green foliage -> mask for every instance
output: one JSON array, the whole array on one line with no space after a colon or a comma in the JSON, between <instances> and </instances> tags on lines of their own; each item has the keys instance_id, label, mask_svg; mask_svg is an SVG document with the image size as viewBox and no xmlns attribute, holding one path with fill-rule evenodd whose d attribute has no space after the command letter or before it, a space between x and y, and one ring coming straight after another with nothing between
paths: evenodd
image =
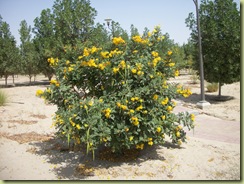
<instances>
[{"instance_id":1,"label":"green foliage","mask_svg":"<svg viewBox=\"0 0 244 184\"><path fill-rule=\"evenodd\" d=\"M219 87L218 83L209 83L209 85L208 83L206 87L208 92L217 92Z\"/></svg>"},{"instance_id":2,"label":"green foliage","mask_svg":"<svg viewBox=\"0 0 244 184\"><path fill-rule=\"evenodd\" d=\"M7 100L7 96L5 92L1 90L0 91L0 106L2 106L6 104Z\"/></svg>"},{"instance_id":3,"label":"green foliage","mask_svg":"<svg viewBox=\"0 0 244 184\"><path fill-rule=\"evenodd\" d=\"M58 135L66 138L69 143L72 139L78 144L87 144L87 152L92 151L93 153L98 146L102 144L110 148L114 151L119 152L124 149L133 149L131 148L143 149L144 145L163 144L166 136L170 137L174 143L180 144L186 141L186 133L183 127L193 128L194 115L187 113L174 114L172 111L175 106L173 99L180 95L187 97L192 93L187 89L183 89L180 85L167 83L168 78L176 76L177 72L175 65L171 58L173 52L167 49L163 54L159 54L158 46L164 41L159 27L157 27L146 37L134 36L127 42L120 37L114 37L110 48L104 49L92 46L77 45L75 49L67 49L66 54L72 59L62 58L49 58L49 63L55 69L57 80L51 80L51 86L44 91L38 90L36 95L44 98L51 103L56 104L58 107L54 121L54 125L58 130Z\"/></svg>"},{"instance_id":4,"label":"green foliage","mask_svg":"<svg viewBox=\"0 0 244 184\"><path fill-rule=\"evenodd\" d=\"M212 1L206 0L202 0L199 13L201 26L202 40L202 45L204 65L204 75L205 79L209 82L217 82L223 85L224 83L229 84L240 80L240 16L240 12L237 8L236 3L231 0L216 0ZM195 44L197 49L197 31L196 22L192 12L186 20L187 25L192 31L191 37ZM198 67L196 68L199 72L199 64L197 64Z\"/></svg>"},{"instance_id":5,"label":"green foliage","mask_svg":"<svg viewBox=\"0 0 244 184\"><path fill-rule=\"evenodd\" d=\"M53 55L56 55L56 47L57 43L55 38L54 21L54 17L50 9L46 9L41 12L41 16L39 18L37 17L34 21L34 26L33 31L35 35L34 41L35 49L38 53L39 57L38 58L38 67L40 71L41 72L51 80L51 78L54 74L54 70L50 67L48 61L47 63L47 59Z\"/></svg>"},{"instance_id":6,"label":"green foliage","mask_svg":"<svg viewBox=\"0 0 244 184\"><path fill-rule=\"evenodd\" d=\"M5 78L5 83L7 86L7 78L11 75L15 74L19 72L18 67L18 63L19 51L17 47L16 48L16 43L14 38L11 34L9 26L6 22L2 21L1 15L0 17L0 48L1 46L0 53L0 76L4 76Z\"/></svg>"},{"instance_id":7,"label":"green foliage","mask_svg":"<svg viewBox=\"0 0 244 184\"><path fill-rule=\"evenodd\" d=\"M35 49L35 47L33 42L31 39L31 26L28 26L26 21L24 19L20 24L20 31L19 29L21 43L20 47L21 59L21 69L23 73L23 74L27 74L29 77L31 83L31 78L35 75L39 73L39 71L37 61L38 61L37 57L38 55Z\"/></svg>"}]
</instances>

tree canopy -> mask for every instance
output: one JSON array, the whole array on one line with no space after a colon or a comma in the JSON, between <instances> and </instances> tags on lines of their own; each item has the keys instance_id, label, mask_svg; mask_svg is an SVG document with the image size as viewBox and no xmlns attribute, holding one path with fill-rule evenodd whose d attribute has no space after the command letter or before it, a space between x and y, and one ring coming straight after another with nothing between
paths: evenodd
<instances>
[{"instance_id":1,"label":"tree canopy","mask_svg":"<svg viewBox=\"0 0 244 184\"><path fill-rule=\"evenodd\" d=\"M208 0L202 0L201 2L199 14L200 20L201 25L200 25L202 36L202 45L204 65L204 73L205 79L209 82L217 82L220 86L224 84L229 84L240 80L240 17L240 13L237 7L237 4L231 0L216 0L212 1ZM192 30L191 37L196 47L198 43L197 38L197 28L195 19L192 12L186 20L186 24ZM219 96L221 95L221 89L220 87Z\"/></svg>"}]
</instances>

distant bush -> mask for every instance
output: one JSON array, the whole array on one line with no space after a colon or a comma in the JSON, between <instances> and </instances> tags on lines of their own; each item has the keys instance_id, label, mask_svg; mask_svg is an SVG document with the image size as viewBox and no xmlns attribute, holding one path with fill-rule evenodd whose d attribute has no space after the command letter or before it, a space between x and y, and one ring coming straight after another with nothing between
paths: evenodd
<instances>
[{"instance_id":1,"label":"distant bush","mask_svg":"<svg viewBox=\"0 0 244 184\"><path fill-rule=\"evenodd\" d=\"M5 104L7 101L7 96L5 92L4 94L4 92L0 90L0 106L6 105Z\"/></svg>"},{"instance_id":2,"label":"distant bush","mask_svg":"<svg viewBox=\"0 0 244 184\"><path fill-rule=\"evenodd\" d=\"M207 86L207 91L210 92L217 92L219 87L218 84L219 83L209 83Z\"/></svg>"}]
</instances>

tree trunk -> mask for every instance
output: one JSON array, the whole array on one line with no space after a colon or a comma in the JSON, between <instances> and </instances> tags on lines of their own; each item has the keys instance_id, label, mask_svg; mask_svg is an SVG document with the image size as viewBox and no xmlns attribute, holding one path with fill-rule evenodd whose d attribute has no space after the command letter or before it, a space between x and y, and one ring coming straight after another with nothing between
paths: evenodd
<instances>
[{"instance_id":1,"label":"tree trunk","mask_svg":"<svg viewBox=\"0 0 244 184\"><path fill-rule=\"evenodd\" d=\"M50 82L53 76L52 74L48 74L47 77L48 75L48 79Z\"/></svg>"},{"instance_id":2,"label":"tree trunk","mask_svg":"<svg viewBox=\"0 0 244 184\"><path fill-rule=\"evenodd\" d=\"M219 92L218 96L220 99L221 95L221 82L219 82Z\"/></svg>"},{"instance_id":3,"label":"tree trunk","mask_svg":"<svg viewBox=\"0 0 244 184\"><path fill-rule=\"evenodd\" d=\"M8 75L4 75L5 79L5 86L7 86L7 81Z\"/></svg>"},{"instance_id":4,"label":"tree trunk","mask_svg":"<svg viewBox=\"0 0 244 184\"><path fill-rule=\"evenodd\" d=\"M13 85L15 85L15 81L14 78L15 78L13 73L12 78L13 80L12 81Z\"/></svg>"}]
</instances>

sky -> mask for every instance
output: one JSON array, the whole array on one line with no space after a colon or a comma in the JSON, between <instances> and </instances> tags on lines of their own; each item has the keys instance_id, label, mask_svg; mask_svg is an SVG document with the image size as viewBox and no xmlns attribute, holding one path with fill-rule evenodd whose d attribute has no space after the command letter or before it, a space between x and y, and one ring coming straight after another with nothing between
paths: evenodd
<instances>
[{"instance_id":1,"label":"sky","mask_svg":"<svg viewBox=\"0 0 244 184\"><path fill-rule=\"evenodd\" d=\"M109 18L116 22L118 22L123 29L130 33L130 27L132 23L139 31L141 35L145 27L152 31L155 26L161 26L162 33L168 33L175 43L179 43L181 45L188 42L187 41L190 36L190 31L188 27L186 27L185 20L192 11L195 15L195 3L191 0L149 0L90 0L91 6L97 10L97 14L95 22L105 23L105 19ZM6 21L10 26L10 31L15 38L19 46L20 41L19 36L20 22L25 19L32 28L34 24L33 22L35 18L40 16L42 10L48 8L52 9L54 0L0 0L0 14L5 22ZM241 0L233 0L239 4Z\"/></svg>"}]
</instances>

